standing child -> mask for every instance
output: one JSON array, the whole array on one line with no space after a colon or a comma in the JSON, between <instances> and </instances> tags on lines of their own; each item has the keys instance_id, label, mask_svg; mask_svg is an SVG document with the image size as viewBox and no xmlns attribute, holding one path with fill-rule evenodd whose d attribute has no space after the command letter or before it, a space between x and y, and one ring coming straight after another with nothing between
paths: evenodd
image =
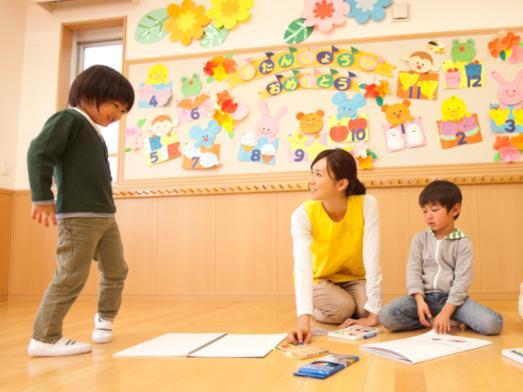
<instances>
[{"instance_id":1,"label":"standing child","mask_svg":"<svg viewBox=\"0 0 523 392\"><path fill-rule=\"evenodd\" d=\"M381 273L379 261L379 226L377 202L373 196L367 195L365 187L358 179L356 163L351 154L341 148L323 150L312 162L309 184L312 199L305 202L292 213L291 230L293 241L295 287L297 314L297 328L289 333L287 339L289 343L301 342L310 343L312 318L324 323L340 324L344 327L354 324L373 326L378 324L378 315L381 305Z\"/></svg>"},{"instance_id":2,"label":"standing child","mask_svg":"<svg viewBox=\"0 0 523 392\"><path fill-rule=\"evenodd\" d=\"M58 222L57 265L54 277L44 294L34 322L32 338L28 347L28 355L33 356L63 356L83 353L91 351L91 345L62 337L62 324L65 316L86 282L93 257L97 260L101 276L98 309L94 319L93 342L102 343L111 342L113 322L121 303L121 296L127 272L119 230L114 217L116 210L112 195L111 178L107 147L97 125L106 126L118 120L132 107L134 100L134 91L128 80L118 72L106 66L95 65L80 73L71 86L69 97L70 108L57 112L47 120L40 134L32 141L28 153L28 168L32 199L32 218L47 227ZM53 172L57 188L56 205L51 187Z\"/></svg>"},{"instance_id":3,"label":"standing child","mask_svg":"<svg viewBox=\"0 0 523 392\"><path fill-rule=\"evenodd\" d=\"M419 197L419 204L422 209L428 228L415 236L412 242L407 267L407 280L408 296L398 298L382 308L379 317L382 324L391 331L409 330L432 326L437 333L445 333L450 331L451 321L465 324L479 334L488 335L498 334L502 330L503 321L501 316L484 306L470 299L467 293L472 281L472 265L473 257L471 240L460 230L454 227L454 223L460 214L462 197L460 189L454 184L448 181L437 180L427 185Z\"/></svg>"}]
</instances>

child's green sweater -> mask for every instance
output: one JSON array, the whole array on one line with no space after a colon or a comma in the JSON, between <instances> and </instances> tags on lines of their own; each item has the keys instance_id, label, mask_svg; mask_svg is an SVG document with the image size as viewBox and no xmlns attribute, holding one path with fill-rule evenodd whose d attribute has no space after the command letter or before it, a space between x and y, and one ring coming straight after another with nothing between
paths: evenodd
<instances>
[{"instance_id":1,"label":"child's green sweater","mask_svg":"<svg viewBox=\"0 0 523 392\"><path fill-rule=\"evenodd\" d=\"M58 191L56 202L56 214L79 213L115 213L115 207L112 195L111 176L106 145L101 137L85 117L74 109L67 109L58 112L48 119L41 132L31 143L28 153L28 165L29 179L33 202L44 201L52 201L54 197L51 189L53 170Z\"/></svg>"}]
</instances>

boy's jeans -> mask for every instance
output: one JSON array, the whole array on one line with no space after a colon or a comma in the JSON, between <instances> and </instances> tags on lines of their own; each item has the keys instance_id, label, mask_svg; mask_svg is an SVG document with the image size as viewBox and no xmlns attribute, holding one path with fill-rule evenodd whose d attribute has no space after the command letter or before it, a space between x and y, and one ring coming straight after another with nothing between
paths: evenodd
<instances>
[{"instance_id":1,"label":"boy's jeans","mask_svg":"<svg viewBox=\"0 0 523 392\"><path fill-rule=\"evenodd\" d=\"M100 273L100 288L98 306L98 312L103 318L113 319L119 310L124 282L127 275L127 265L124 260L122 244L118 227L114 218L83 217L79 218L67 218L58 221L57 265L55 274L45 293L36 316L33 328L33 338L42 342L51 343L62 337L62 323L66 314L86 283L93 258L97 260Z\"/></svg>"},{"instance_id":2,"label":"boy's jeans","mask_svg":"<svg viewBox=\"0 0 523 392\"><path fill-rule=\"evenodd\" d=\"M502 316L494 312L488 308L468 298L461 306L457 307L451 318L453 320L466 325L476 332L483 335L493 335L497 334L501 331L503 324ZM411 296L404 296L394 300L383 307L379 315L380 322L391 331L398 331L418 329L423 327L418 318L416 300ZM432 317L436 317L446 303L448 297L447 293L435 293L425 293L425 301L429 307Z\"/></svg>"}]
</instances>

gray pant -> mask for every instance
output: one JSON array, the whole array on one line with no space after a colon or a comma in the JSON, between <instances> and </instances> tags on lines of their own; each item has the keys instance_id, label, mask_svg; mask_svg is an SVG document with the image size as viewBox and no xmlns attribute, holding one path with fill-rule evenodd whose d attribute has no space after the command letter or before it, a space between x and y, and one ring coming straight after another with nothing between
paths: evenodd
<instances>
[{"instance_id":1,"label":"gray pant","mask_svg":"<svg viewBox=\"0 0 523 392\"><path fill-rule=\"evenodd\" d=\"M462 305L457 307L452 316L451 319L466 325L478 333L484 335L493 335L497 334L501 331L503 324L502 316L486 307L468 298ZM398 331L418 329L423 327L418 318L416 300L411 296L404 296L394 300L383 307L379 315L380 322L391 331ZM435 293L425 293L425 301L429 307L432 316L435 317L441 310L446 303L448 297L447 293Z\"/></svg>"},{"instance_id":2,"label":"gray pant","mask_svg":"<svg viewBox=\"0 0 523 392\"><path fill-rule=\"evenodd\" d=\"M343 323L349 317L359 318L368 316L368 312L363 308L367 300L365 285L365 280L358 280L339 283L335 283L325 280L323 280L314 285L313 292L314 319L322 323L339 324Z\"/></svg>"},{"instance_id":3,"label":"gray pant","mask_svg":"<svg viewBox=\"0 0 523 392\"><path fill-rule=\"evenodd\" d=\"M103 318L113 319L119 310L124 283L128 269L123 256L123 249L118 227L114 218L80 217L82 218L68 218L58 221L57 265L54 276L43 297L34 322L33 331L33 338L39 341L50 343L62 337L62 326L63 320L73 303L86 283L93 258L98 261L98 266L100 273L100 283L98 307L98 312Z\"/></svg>"}]
</instances>

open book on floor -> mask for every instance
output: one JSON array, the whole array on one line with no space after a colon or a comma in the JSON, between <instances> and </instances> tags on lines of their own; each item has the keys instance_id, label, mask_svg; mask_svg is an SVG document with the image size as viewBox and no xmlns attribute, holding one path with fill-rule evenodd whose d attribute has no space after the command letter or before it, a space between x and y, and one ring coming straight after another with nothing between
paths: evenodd
<instances>
[{"instance_id":1,"label":"open book on floor","mask_svg":"<svg viewBox=\"0 0 523 392\"><path fill-rule=\"evenodd\" d=\"M406 363L413 364L446 356L482 347L492 343L487 340L442 334L437 334L433 329L430 332L412 337L384 342L374 343L367 344L360 346L360 350L365 351Z\"/></svg>"},{"instance_id":2,"label":"open book on floor","mask_svg":"<svg viewBox=\"0 0 523 392\"><path fill-rule=\"evenodd\" d=\"M114 357L209 357L223 358L225 357L234 358L259 358L264 357L281 341L285 338L286 333L274 334L238 334L216 333L168 333L114 354Z\"/></svg>"},{"instance_id":3,"label":"open book on floor","mask_svg":"<svg viewBox=\"0 0 523 392\"><path fill-rule=\"evenodd\" d=\"M521 364L523 364L523 347L519 348L507 349L502 349L502 355L505 357L517 362Z\"/></svg>"}]
</instances>

